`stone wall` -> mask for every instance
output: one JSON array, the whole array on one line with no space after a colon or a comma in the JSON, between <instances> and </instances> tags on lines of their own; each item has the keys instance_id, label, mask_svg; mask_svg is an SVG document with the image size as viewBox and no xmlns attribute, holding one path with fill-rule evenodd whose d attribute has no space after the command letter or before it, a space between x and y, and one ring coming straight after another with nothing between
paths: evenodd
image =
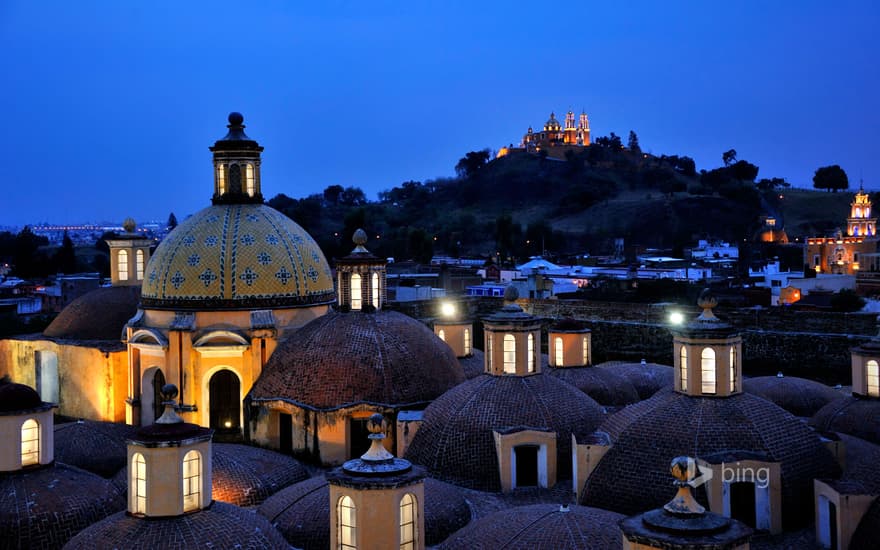
<instances>
[{"instance_id":1,"label":"stone wall","mask_svg":"<svg viewBox=\"0 0 880 550\"><path fill-rule=\"evenodd\" d=\"M803 311L781 307L777 308L716 308L715 314L739 329L743 336L744 369L746 375L765 375L779 372L821 380L827 383L849 384L851 380L850 349L878 334L877 314ZM585 321L592 332L592 348L594 363L609 360L645 360L672 365L672 337L668 329L669 314L674 311L681 312L687 321L700 313L696 306L684 307L672 303L642 304L551 299L518 301L525 311L548 320L569 317ZM461 314L477 320L495 311L504 304L501 298L454 298L449 300L454 303ZM439 300L392 304L395 309L427 322L439 315ZM475 329L474 347L480 348L482 344ZM542 345L546 352L546 337Z\"/></svg>"}]
</instances>

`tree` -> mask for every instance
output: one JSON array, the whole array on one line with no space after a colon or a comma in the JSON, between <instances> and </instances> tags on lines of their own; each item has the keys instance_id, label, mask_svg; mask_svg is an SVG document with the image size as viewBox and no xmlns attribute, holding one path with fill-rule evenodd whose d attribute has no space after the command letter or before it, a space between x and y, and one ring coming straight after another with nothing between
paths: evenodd
<instances>
[{"instance_id":1,"label":"tree","mask_svg":"<svg viewBox=\"0 0 880 550\"><path fill-rule=\"evenodd\" d=\"M628 138L628 149L636 154L641 154L641 149L639 143L638 138L636 134L633 130L630 130Z\"/></svg>"},{"instance_id":2,"label":"tree","mask_svg":"<svg viewBox=\"0 0 880 550\"><path fill-rule=\"evenodd\" d=\"M480 151L473 151L469 152L456 164L455 169L459 178L470 178L474 176L488 164L491 153L489 149L484 149Z\"/></svg>"},{"instance_id":3,"label":"tree","mask_svg":"<svg viewBox=\"0 0 880 550\"><path fill-rule=\"evenodd\" d=\"M835 192L847 189L849 185L847 176L844 170L838 165L833 165L818 168L815 173L813 179L813 186L817 189L826 189Z\"/></svg>"},{"instance_id":4,"label":"tree","mask_svg":"<svg viewBox=\"0 0 880 550\"><path fill-rule=\"evenodd\" d=\"M346 206L360 206L366 204L367 201L364 192L360 188L354 187L346 187L340 194L338 198L338 204Z\"/></svg>"},{"instance_id":5,"label":"tree","mask_svg":"<svg viewBox=\"0 0 880 550\"><path fill-rule=\"evenodd\" d=\"M167 225L167 229L169 232L175 228L176 228L178 224L178 220L173 212L171 212L168 218Z\"/></svg>"},{"instance_id":6,"label":"tree","mask_svg":"<svg viewBox=\"0 0 880 550\"><path fill-rule=\"evenodd\" d=\"M323 192L323 198L326 204L338 204L340 199L340 195L343 193L344 189L341 185L331 185L326 188Z\"/></svg>"},{"instance_id":7,"label":"tree","mask_svg":"<svg viewBox=\"0 0 880 550\"><path fill-rule=\"evenodd\" d=\"M53 259L57 271L67 274L71 274L77 272L77 261L74 246L66 230L63 236L62 246L56 254Z\"/></svg>"},{"instance_id":8,"label":"tree","mask_svg":"<svg viewBox=\"0 0 880 550\"><path fill-rule=\"evenodd\" d=\"M15 274L20 277L26 278L42 274L46 274L46 263L37 257L37 251L39 247L48 244L48 238L38 236L31 230L30 226L25 226L15 239L13 261L15 268Z\"/></svg>"},{"instance_id":9,"label":"tree","mask_svg":"<svg viewBox=\"0 0 880 550\"><path fill-rule=\"evenodd\" d=\"M740 160L727 167L730 171L731 176L735 179L743 181L754 181L758 174L759 168L756 166L744 160Z\"/></svg>"},{"instance_id":10,"label":"tree","mask_svg":"<svg viewBox=\"0 0 880 550\"><path fill-rule=\"evenodd\" d=\"M737 153L735 149L730 149L722 154L722 159L725 166L729 166L737 160Z\"/></svg>"}]
</instances>

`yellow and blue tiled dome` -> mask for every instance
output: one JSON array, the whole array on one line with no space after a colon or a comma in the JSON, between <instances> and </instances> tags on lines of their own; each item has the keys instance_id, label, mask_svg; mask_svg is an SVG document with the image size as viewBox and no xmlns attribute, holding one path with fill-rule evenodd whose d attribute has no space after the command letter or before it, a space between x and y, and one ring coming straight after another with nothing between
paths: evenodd
<instances>
[{"instance_id":1,"label":"yellow and blue tiled dome","mask_svg":"<svg viewBox=\"0 0 880 550\"><path fill-rule=\"evenodd\" d=\"M261 204L218 204L204 209L181 223L159 246L148 264L142 289L142 305L146 308L248 309L315 305L333 301L334 287L329 267L318 245L308 233L297 224L276 210Z\"/></svg>"}]
</instances>

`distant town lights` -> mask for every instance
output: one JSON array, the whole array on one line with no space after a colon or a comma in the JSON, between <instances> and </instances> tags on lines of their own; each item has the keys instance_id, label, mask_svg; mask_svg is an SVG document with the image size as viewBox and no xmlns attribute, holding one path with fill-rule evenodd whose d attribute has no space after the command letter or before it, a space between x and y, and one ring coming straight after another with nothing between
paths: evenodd
<instances>
[{"instance_id":1,"label":"distant town lights","mask_svg":"<svg viewBox=\"0 0 880 550\"><path fill-rule=\"evenodd\" d=\"M669 322L674 325L681 325L684 321L684 315L680 312L674 311L669 314Z\"/></svg>"}]
</instances>

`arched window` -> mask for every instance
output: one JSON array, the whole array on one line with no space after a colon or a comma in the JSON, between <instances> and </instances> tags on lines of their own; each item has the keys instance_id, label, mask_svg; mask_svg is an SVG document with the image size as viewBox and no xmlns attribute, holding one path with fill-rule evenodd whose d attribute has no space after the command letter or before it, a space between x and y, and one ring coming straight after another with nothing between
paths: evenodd
<instances>
[{"instance_id":1,"label":"arched window","mask_svg":"<svg viewBox=\"0 0 880 550\"><path fill-rule=\"evenodd\" d=\"M444 329L440 329L437 334L439 338L445 342L446 340L445 335L445 331Z\"/></svg>"},{"instance_id":2,"label":"arched window","mask_svg":"<svg viewBox=\"0 0 880 550\"><path fill-rule=\"evenodd\" d=\"M33 419L27 419L23 424L21 430L21 463L22 467L26 466L39 464L40 460L39 429L39 425L37 421Z\"/></svg>"},{"instance_id":3,"label":"arched window","mask_svg":"<svg viewBox=\"0 0 880 550\"><path fill-rule=\"evenodd\" d=\"M564 358L563 339L560 337L554 337L554 366L559 367L564 365Z\"/></svg>"},{"instance_id":4,"label":"arched window","mask_svg":"<svg viewBox=\"0 0 880 550\"><path fill-rule=\"evenodd\" d=\"M514 374L516 373L516 344L514 336L511 334L506 334L503 339L503 373Z\"/></svg>"},{"instance_id":5,"label":"arched window","mask_svg":"<svg viewBox=\"0 0 880 550\"><path fill-rule=\"evenodd\" d=\"M360 310L362 307L362 297L361 276L357 273L353 273L350 280L351 292L351 310Z\"/></svg>"},{"instance_id":6,"label":"arched window","mask_svg":"<svg viewBox=\"0 0 880 550\"><path fill-rule=\"evenodd\" d=\"M880 397L880 369L876 360L869 360L866 364L866 371L867 393L869 396Z\"/></svg>"},{"instance_id":7,"label":"arched window","mask_svg":"<svg viewBox=\"0 0 880 550\"><path fill-rule=\"evenodd\" d=\"M415 550L417 539L417 509L415 496L410 493L406 493L402 498L400 502L400 550Z\"/></svg>"},{"instance_id":8,"label":"arched window","mask_svg":"<svg viewBox=\"0 0 880 550\"><path fill-rule=\"evenodd\" d=\"M713 349L707 347L702 350L701 357L701 369L702 393L707 394L716 394L715 353Z\"/></svg>"},{"instance_id":9,"label":"arched window","mask_svg":"<svg viewBox=\"0 0 880 550\"><path fill-rule=\"evenodd\" d=\"M535 364L535 343L533 334L529 333L527 337L527 372L532 373L536 371Z\"/></svg>"},{"instance_id":10,"label":"arched window","mask_svg":"<svg viewBox=\"0 0 880 550\"><path fill-rule=\"evenodd\" d=\"M680 389L686 391L688 384L688 367L687 363L688 359L687 348L684 344L680 348Z\"/></svg>"},{"instance_id":11,"label":"arched window","mask_svg":"<svg viewBox=\"0 0 880 550\"><path fill-rule=\"evenodd\" d=\"M218 194L221 195L226 192L226 168L225 164L218 164L217 169L217 180Z\"/></svg>"},{"instance_id":12,"label":"arched window","mask_svg":"<svg viewBox=\"0 0 880 550\"><path fill-rule=\"evenodd\" d=\"M372 304L377 310L380 306L380 297L379 276L377 273L373 273L371 278L372 280Z\"/></svg>"},{"instance_id":13,"label":"arched window","mask_svg":"<svg viewBox=\"0 0 880 550\"><path fill-rule=\"evenodd\" d=\"M357 535L356 508L354 502L349 496L342 496L337 503L337 548L340 550L355 550L357 547L356 533Z\"/></svg>"},{"instance_id":14,"label":"arched window","mask_svg":"<svg viewBox=\"0 0 880 550\"><path fill-rule=\"evenodd\" d=\"M493 360L493 335L490 333L486 333L486 348L487 368L487 372L491 372L492 368Z\"/></svg>"},{"instance_id":15,"label":"arched window","mask_svg":"<svg viewBox=\"0 0 880 550\"><path fill-rule=\"evenodd\" d=\"M118 259L117 265L118 267L118 276L120 280L128 280L129 276L129 271L128 252L125 250L120 250L117 257Z\"/></svg>"},{"instance_id":16,"label":"arched window","mask_svg":"<svg viewBox=\"0 0 880 550\"><path fill-rule=\"evenodd\" d=\"M201 456L198 451L192 450L185 455L183 462L183 506L184 512L194 511L200 509L201 477Z\"/></svg>"},{"instance_id":17,"label":"arched window","mask_svg":"<svg viewBox=\"0 0 880 550\"><path fill-rule=\"evenodd\" d=\"M135 453L132 457L131 472L131 484L133 495L134 512L138 514L146 514L147 493L146 486L146 464L143 455L139 453Z\"/></svg>"},{"instance_id":18,"label":"arched window","mask_svg":"<svg viewBox=\"0 0 880 550\"><path fill-rule=\"evenodd\" d=\"M736 391L736 353L735 346L731 346L729 354L730 367L729 368L730 378L730 382L729 386L730 392Z\"/></svg>"},{"instance_id":19,"label":"arched window","mask_svg":"<svg viewBox=\"0 0 880 550\"><path fill-rule=\"evenodd\" d=\"M582 339L582 357L583 365L587 365L590 363L589 350L590 352L589 345L589 340L585 335Z\"/></svg>"},{"instance_id":20,"label":"arched window","mask_svg":"<svg viewBox=\"0 0 880 550\"><path fill-rule=\"evenodd\" d=\"M144 250L136 250L136 280L143 280L144 270Z\"/></svg>"},{"instance_id":21,"label":"arched window","mask_svg":"<svg viewBox=\"0 0 880 550\"><path fill-rule=\"evenodd\" d=\"M254 196L255 192L255 183L254 168L253 164L249 163L246 166L246 191L249 196Z\"/></svg>"},{"instance_id":22,"label":"arched window","mask_svg":"<svg viewBox=\"0 0 880 550\"><path fill-rule=\"evenodd\" d=\"M465 328L464 331L464 351L465 355L471 355L472 352L471 347L472 347L471 340L471 336L470 329Z\"/></svg>"}]
</instances>

